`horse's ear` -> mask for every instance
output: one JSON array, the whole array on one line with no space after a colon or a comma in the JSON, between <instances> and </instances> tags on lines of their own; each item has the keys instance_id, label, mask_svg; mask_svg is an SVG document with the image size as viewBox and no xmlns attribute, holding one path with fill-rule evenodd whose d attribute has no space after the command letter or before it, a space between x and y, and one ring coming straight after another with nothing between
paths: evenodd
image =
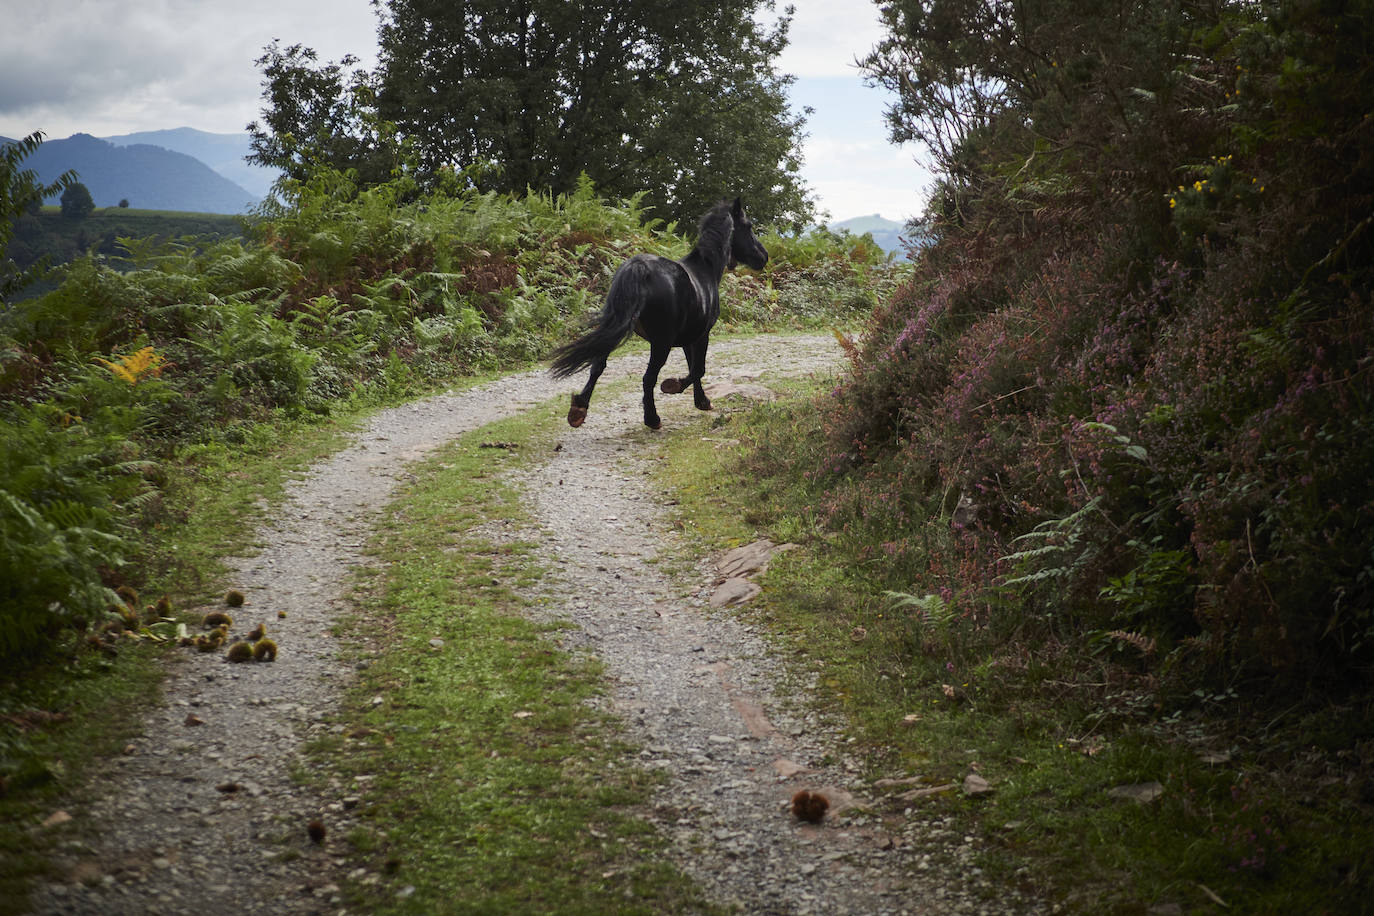
<instances>
[{"instance_id":1,"label":"horse's ear","mask_svg":"<svg viewBox=\"0 0 1374 916\"><path fill-rule=\"evenodd\" d=\"M743 218L743 206L741 197L736 197L733 203L732 210L732 215L737 219Z\"/></svg>"}]
</instances>

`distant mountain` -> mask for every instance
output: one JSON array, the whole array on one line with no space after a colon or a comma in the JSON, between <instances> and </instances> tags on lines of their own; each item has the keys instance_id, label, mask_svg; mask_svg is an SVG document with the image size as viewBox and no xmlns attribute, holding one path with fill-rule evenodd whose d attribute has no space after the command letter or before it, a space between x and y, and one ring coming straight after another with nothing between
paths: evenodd
<instances>
[{"instance_id":1,"label":"distant mountain","mask_svg":"<svg viewBox=\"0 0 1374 916\"><path fill-rule=\"evenodd\" d=\"M199 160L221 175L252 193L254 197L261 199L266 197L279 173L275 170L250 164L245 159L252 151L248 134L219 134L183 127L174 129L141 132L101 138L117 146L152 145L188 155Z\"/></svg>"},{"instance_id":2,"label":"distant mountain","mask_svg":"<svg viewBox=\"0 0 1374 916\"><path fill-rule=\"evenodd\" d=\"M900 258L907 254L908 241L920 241L908 229L905 223L884 218L877 214L853 218L828 225L831 230L838 231L845 230L855 235L871 234L875 242L885 250L895 254Z\"/></svg>"},{"instance_id":3,"label":"distant mountain","mask_svg":"<svg viewBox=\"0 0 1374 916\"><path fill-rule=\"evenodd\" d=\"M119 146L86 134L76 134L64 140L48 140L23 161L24 167L35 171L42 182L51 182L68 169L75 170L99 207L116 206L122 200L128 200L131 206L144 209L233 214L249 212L258 202L258 197L216 172L203 162L186 154L147 144ZM57 203L61 195L54 195L46 203Z\"/></svg>"}]
</instances>

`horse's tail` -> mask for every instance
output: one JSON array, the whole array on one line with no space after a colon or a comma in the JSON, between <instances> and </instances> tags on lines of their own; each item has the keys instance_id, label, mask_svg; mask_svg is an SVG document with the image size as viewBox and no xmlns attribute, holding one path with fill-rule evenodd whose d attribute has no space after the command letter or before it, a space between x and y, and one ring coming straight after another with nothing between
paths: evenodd
<instances>
[{"instance_id":1,"label":"horse's tail","mask_svg":"<svg viewBox=\"0 0 1374 916\"><path fill-rule=\"evenodd\" d=\"M626 262L615 274L597 325L575 340L555 350L552 355L551 374L559 378L569 376L607 356L628 337L648 298L651 273L648 266L636 258Z\"/></svg>"}]
</instances>

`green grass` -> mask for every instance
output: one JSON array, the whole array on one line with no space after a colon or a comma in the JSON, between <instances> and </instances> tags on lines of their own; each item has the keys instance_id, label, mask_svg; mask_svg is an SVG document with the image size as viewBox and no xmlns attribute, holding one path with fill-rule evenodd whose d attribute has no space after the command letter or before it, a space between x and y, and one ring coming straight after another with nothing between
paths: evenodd
<instances>
[{"instance_id":1,"label":"green grass","mask_svg":"<svg viewBox=\"0 0 1374 916\"><path fill-rule=\"evenodd\" d=\"M941 618L938 602L921 611L881 593L881 550L850 533L827 530L818 520L824 489L801 477L788 458L816 441L814 412L803 397L730 416L730 435L744 441L739 451L718 450L697 436L683 435L658 468L664 483L675 487L686 535L711 550L766 536L803 545L773 559L761 598L742 611L772 629L780 649L820 672L818 702L845 715L873 777L920 777L925 785L957 783L977 771L997 790L991 798L972 801L956 793L885 805L885 813L896 818L909 806L953 816L962 830L982 835L988 847L980 866L1003 881L1030 889L1074 912L1144 913L1157 904L1174 904L1191 913L1362 912L1374 879L1374 838L1359 763L1372 747L1368 704L1352 703L1264 730L1256 711L1219 696L1170 705L1149 690L1149 670L1124 647L1103 646L1097 654L975 630L964 621ZM1146 804L1110 796L1111 788L1153 782L1164 787L1160 797ZM755 453L758 441L786 446Z\"/></svg>"},{"instance_id":2,"label":"green grass","mask_svg":"<svg viewBox=\"0 0 1374 916\"><path fill-rule=\"evenodd\" d=\"M343 628L347 644L371 662L348 697L341 735L313 747L314 759L329 764L343 785L367 785L359 810L364 826L348 834L353 859L384 880L375 885L360 881L347 888L353 905L370 913L661 913L710 911L680 872L661 861L662 842L637 814L657 779L637 766L616 722L587 702L603 689L600 666L593 658L561 652L553 641L558 625L534 622L522 613L543 574L527 542L492 539L493 522L526 523L514 493L500 476L553 444L546 436L560 424L561 400L553 406L467 434L416 469L418 480L395 504L375 543L378 565L360 588L356 618ZM489 440L517 444L517 448L480 448Z\"/></svg>"}]
</instances>

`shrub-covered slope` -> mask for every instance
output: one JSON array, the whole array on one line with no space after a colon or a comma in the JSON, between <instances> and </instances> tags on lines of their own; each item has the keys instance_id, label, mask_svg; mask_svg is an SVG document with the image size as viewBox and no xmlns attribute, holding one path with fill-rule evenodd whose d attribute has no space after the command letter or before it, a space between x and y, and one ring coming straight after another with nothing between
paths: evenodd
<instances>
[{"instance_id":1,"label":"shrub-covered slope","mask_svg":"<svg viewBox=\"0 0 1374 916\"><path fill-rule=\"evenodd\" d=\"M874 313L850 378L825 404L824 445L809 472L824 521L879 560L888 588L938 597L985 633L1028 633L1082 647L1129 637L1150 649L1150 670L1185 683L1206 675L1228 684L1316 684L1329 691L1368 686L1374 655L1374 272L1374 127L1366 101L1374 95L1374 16L1368 3L1142 4L1091 17L1075 2L1022 8L1015 28L971 35L948 53L994 62L1006 81L1005 108L969 130L931 207L935 245L921 253L913 279Z\"/></svg>"}]
</instances>

